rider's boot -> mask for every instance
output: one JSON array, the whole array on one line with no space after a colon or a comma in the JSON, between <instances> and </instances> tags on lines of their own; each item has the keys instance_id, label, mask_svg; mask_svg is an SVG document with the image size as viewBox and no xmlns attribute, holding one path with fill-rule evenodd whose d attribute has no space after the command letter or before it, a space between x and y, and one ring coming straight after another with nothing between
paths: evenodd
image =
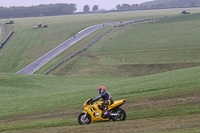
<instances>
[{"instance_id":1,"label":"rider's boot","mask_svg":"<svg viewBox=\"0 0 200 133\"><path fill-rule=\"evenodd\" d=\"M104 116L108 115L109 113L107 109L105 108L103 109L104 113Z\"/></svg>"}]
</instances>

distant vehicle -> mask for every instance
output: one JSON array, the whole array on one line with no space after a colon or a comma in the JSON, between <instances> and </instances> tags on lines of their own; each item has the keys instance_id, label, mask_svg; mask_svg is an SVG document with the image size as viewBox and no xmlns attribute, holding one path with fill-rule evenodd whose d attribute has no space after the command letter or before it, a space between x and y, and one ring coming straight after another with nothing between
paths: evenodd
<instances>
[{"instance_id":1,"label":"distant vehicle","mask_svg":"<svg viewBox=\"0 0 200 133\"><path fill-rule=\"evenodd\" d=\"M12 19L11 21L4 23L7 24L14 24L14 21Z\"/></svg>"},{"instance_id":2,"label":"distant vehicle","mask_svg":"<svg viewBox=\"0 0 200 133\"><path fill-rule=\"evenodd\" d=\"M190 12L182 11L181 14L190 14Z\"/></svg>"},{"instance_id":3,"label":"distant vehicle","mask_svg":"<svg viewBox=\"0 0 200 133\"><path fill-rule=\"evenodd\" d=\"M49 26L47 25L38 24L38 26L33 26L33 29L41 28L45 28Z\"/></svg>"},{"instance_id":4,"label":"distant vehicle","mask_svg":"<svg viewBox=\"0 0 200 133\"><path fill-rule=\"evenodd\" d=\"M42 26L42 24L39 23L38 26L40 29Z\"/></svg>"}]
</instances>

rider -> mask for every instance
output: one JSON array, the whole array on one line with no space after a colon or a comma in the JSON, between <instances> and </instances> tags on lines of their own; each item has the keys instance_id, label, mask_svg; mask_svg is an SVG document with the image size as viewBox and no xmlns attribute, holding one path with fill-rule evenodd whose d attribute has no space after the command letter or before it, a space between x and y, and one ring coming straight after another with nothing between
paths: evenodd
<instances>
[{"instance_id":1,"label":"rider","mask_svg":"<svg viewBox=\"0 0 200 133\"><path fill-rule=\"evenodd\" d=\"M110 96L109 92L107 92L105 87L104 86L100 86L98 90L99 90L99 94L101 94L92 101L93 102L94 102L100 99L101 97L103 101L103 102L101 106L99 106L100 109L104 111L104 116L109 114L109 113L106 107L107 107L114 103L114 99L113 101L111 94Z\"/></svg>"}]
</instances>

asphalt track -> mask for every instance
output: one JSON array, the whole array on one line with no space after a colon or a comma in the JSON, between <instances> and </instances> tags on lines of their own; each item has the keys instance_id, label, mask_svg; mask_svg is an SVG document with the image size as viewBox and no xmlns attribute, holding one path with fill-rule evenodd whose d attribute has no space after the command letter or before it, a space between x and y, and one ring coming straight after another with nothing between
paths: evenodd
<instances>
[{"instance_id":1,"label":"asphalt track","mask_svg":"<svg viewBox=\"0 0 200 133\"><path fill-rule=\"evenodd\" d=\"M77 42L88 35L97 30L105 26L109 26L119 24L122 22L111 22L109 23L100 24L92 26L91 26L81 31L75 35L75 38L74 36L70 38L64 42L59 45L55 48L50 51L28 65L16 73L32 74L45 64L59 54ZM126 23L129 22L131 21L126 21Z\"/></svg>"}]
</instances>

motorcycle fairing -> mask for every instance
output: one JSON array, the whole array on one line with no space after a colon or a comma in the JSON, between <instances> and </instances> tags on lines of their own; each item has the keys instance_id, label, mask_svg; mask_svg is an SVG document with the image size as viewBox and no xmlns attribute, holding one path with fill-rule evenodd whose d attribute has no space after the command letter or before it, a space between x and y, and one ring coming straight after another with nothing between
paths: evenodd
<instances>
[{"instance_id":1,"label":"motorcycle fairing","mask_svg":"<svg viewBox=\"0 0 200 133\"><path fill-rule=\"evenodd\" d=\"M91 99L89 99L84 103L83 107L85 111L83 111L83 113L87 113L91 116L91 120L92 122L101 121L107 121L109 120L108 116L107 118L102 118L102 113L103 115L104 111L100 110L98 106L99 105L100 105L104 102L102 101L98 102L93 104L94 105L90 105L90 103ZM111 109L117 108L119 107L125 103L126 99L124 99L122 100L114 101L114 103L108 107L108 110L113 110Z\"/></svg>"}]
</instances>

